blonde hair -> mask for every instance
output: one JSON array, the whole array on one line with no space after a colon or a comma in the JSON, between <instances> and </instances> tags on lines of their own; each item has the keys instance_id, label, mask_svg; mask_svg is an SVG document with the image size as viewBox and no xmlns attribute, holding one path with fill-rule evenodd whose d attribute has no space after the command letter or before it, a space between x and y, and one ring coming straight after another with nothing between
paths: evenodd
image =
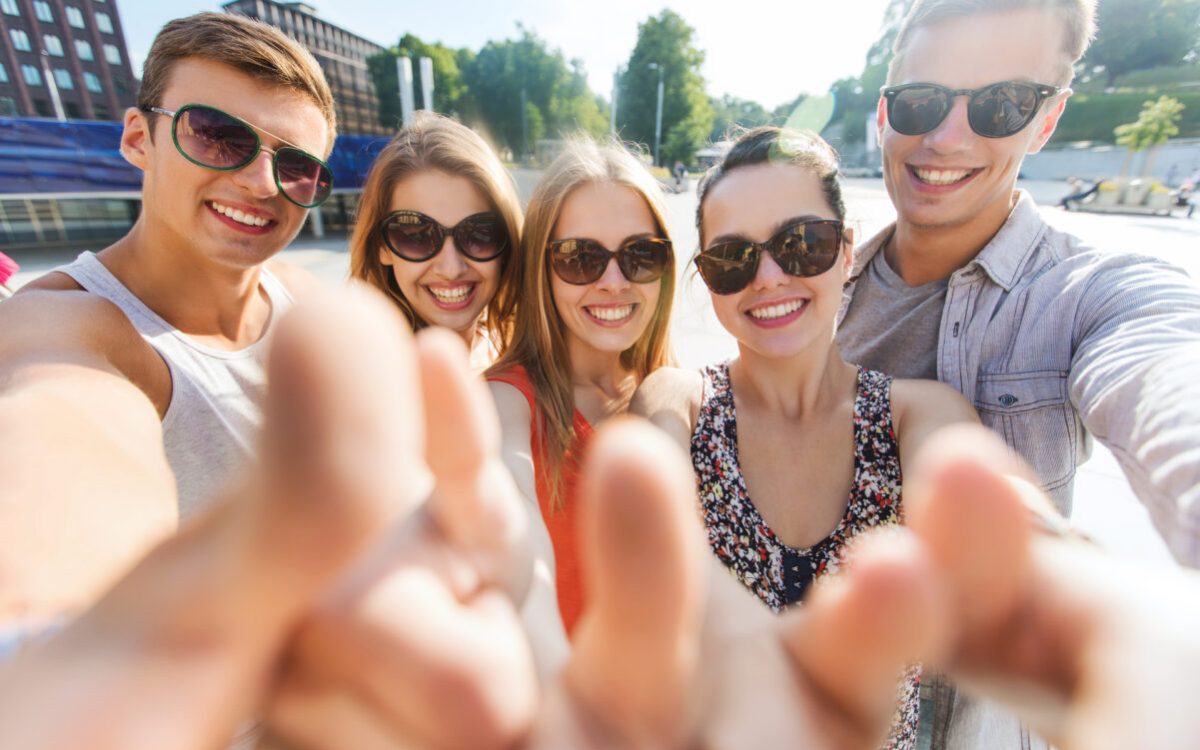
<instances>
[{"instance_id":1,"label":"blonde hair","mask_svg":"<svg viewBox=\"0 0 1200 750\"><path fill-rule=\"evenodd\" d=\"M517 281L520 270L522 215L512 177L486 142L472 130L447 117L426 111L419 111L410 126L400 131L376 158L365 182L350 243L351 277L363 280L384 292L396 303L416 331L429 325L419 317L396 283L392 271L379 260L380 250L385 247L379 224L390 212L391 197L397 184L412 174L427 170L438 170L467 179L477 188L504 223L509 239L509 251L499 260L502 264L497 292L485 307L485 323L493 344L502 352L506 346L512 329L512 316L516 305Z\"/></svg>"},{"instance_id":2,"label":"blonde hair","mask_svg":"<svg viewBox=\"0 0 1200 750\"><path fill-rule=\"evenodd\" d=\"M636 157L615 140L599 143L583 135L571 139L545 172L528 204L521 254L524 266L519 283L521 303L517 310L511 344L487 374L498 374L518 364L525 369L533 388L542 441L543 472L551 492L550 505L556 509L562 508L561 485L566 454L576 436L573 427L575 406L564 324L559 315L552 296L546 248L567 196L583 184L610 183L630 188L642 197L655 220L660 237L670 239L660 186ZM646 332L628 349L620 353L620 363L640 380L657 368L673 363L669 343L669 324L675 288L675 256L661 278L658 302Z\"/></svg>"},{"instance_id":3,"label":"blonde hair","mask_svg":"<svg viewBox=\"0 0 1200 750\"><path fill-rule=\"evenodd\" d=\"M945 21L979 14L1029 10L1039 10L1055 14L1062 21L1064 34L1061 48L1064 58L1058 84L1067 85L1073 77L1074 64L1080 60L1095 34L1096 0L917 0L906 14L893 45L894 56L889 66L887 80L889 84L894 83L907 46L915 30Z\"/></svg>"},{"instance_id":4,"label":"blonde hair","mask_svg":"<svg viewBox=\"0 0 1200 750\"><path fill-rule=\"evenodd\" d=\"M290 89L310 99L320 110L329 127L326 155L332 150L337 128L333 97L320 66L308 51L274 27L239 15L203 12L170 21L158 33L146 58L136 104L141 109L160 106L174 66L183 59L198 58L226 65L265 83Z\"/></svg>"}]
</instances>

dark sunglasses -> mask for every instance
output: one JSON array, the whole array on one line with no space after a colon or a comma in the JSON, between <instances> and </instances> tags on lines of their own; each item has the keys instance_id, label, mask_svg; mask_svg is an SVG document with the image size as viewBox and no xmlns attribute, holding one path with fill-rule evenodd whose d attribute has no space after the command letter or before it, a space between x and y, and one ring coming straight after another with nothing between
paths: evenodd
<instances>
[{"instance_id":1,"label":"dark sunglasses","mask_svg":"<svg viewBox=\"0 0 1200 750\"><path fill-rule=\"evenodd\" d=\"M843 234L843 223L837 220L812 220L794 223L783 228L764 243L742 240L717 243L699 253L694 261L707 286L714 294L727 295L741 291L752 282L756 275L762 250L769 252L778 266L789 275L800 277L812 277L825 273L833 267L840 253Z\"/></svg>"},{"instance_id":2,"label":"dark sunglasses","mask_svg":"<svg viewBox=\"0 0 1200 750\"><path fill-rule=\"evenodd\" d=\"M423 262L436 256L440 251L447 236L453 237L456 248L467 258L481 262L493 260L503 254L509 245L507 229L500 216L491 212L483 212L466 217L452 228L445 227L432 218L419 212L408 210L399 210L390 214L379 223L379 230L388 248L397 257L410 262Z\"/></svg>"},{"instance_id":3,"label":"dark sunglasses","mask_svg":"<svg viewBox=\"0 0 1200 750\"><path fill-rule=\"evenodd\" d=\"M196 165L219 171L235 171L252 163L263 150L271 154L273 174L277 187L286 199L302 208L314 208L327 200L333 189L333 176L328 164L290 143L273 150L263 146L257 128L231 115L206 105L188 104L174 111L156 107L144 107L144 111L171 117L173 142L181 155Z\"/></svg>"},{"instance_id":4,"label":"dark sunglasses","mask_svg":"<svg viewBox=\"0 0 1200 750\"><path fill-rule=\"evenodd\" d=\"M1063 88L1042 84L1018 81L1006 81L975 89L953 89L931 83L913 83L881 88L881 95L886 99L887 119L893 130L904 135L921 135L937 129L952 109L954 99L959 96L968 96L968 123L973 131L982 137L999 138L1011 136L1022 130L1031 122L1043 101L1059 93Z\"/></svg>"},{"instance_id":5,"label":"dark sunglasses","mask_svg":"<svg viewBox=\"0 0 1200 750\"><path fill-rule=\"evenodd\" d=\"M547 247L552 269L561 280L569 284L578 285L593 283L602 277L610 261L615 257L619 269L626 279L633 283L646 283L658 280L665 272L673 257L673 247L671 241L663 238L636 238L626 241L615 251L610 251L595 240L574 238L549 242Z\"/></svg>"}]
</instances>

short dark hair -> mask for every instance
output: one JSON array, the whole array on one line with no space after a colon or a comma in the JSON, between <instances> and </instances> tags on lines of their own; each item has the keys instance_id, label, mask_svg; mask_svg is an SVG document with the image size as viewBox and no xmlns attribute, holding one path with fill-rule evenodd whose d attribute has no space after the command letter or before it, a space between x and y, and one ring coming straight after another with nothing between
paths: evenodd
<instances>
[{"instance_id":1,"label":"short dark hair","mask_svg":"<svg viewBox=\"0 0 1200 750\"><path fill-rule=\"evenodd\" d=\"M698 187L699 198L696 217L702 248L704 243L702 222L704 205L710 191L731 171L743 167L767 163L789 164L809 170L819 179L824 198L839 220L844 220L846 212L838 175L839 165L836 151L816 133L771 126L761 126L743 132L723 158L704 175Z\"/></svg>"}]
</instances>

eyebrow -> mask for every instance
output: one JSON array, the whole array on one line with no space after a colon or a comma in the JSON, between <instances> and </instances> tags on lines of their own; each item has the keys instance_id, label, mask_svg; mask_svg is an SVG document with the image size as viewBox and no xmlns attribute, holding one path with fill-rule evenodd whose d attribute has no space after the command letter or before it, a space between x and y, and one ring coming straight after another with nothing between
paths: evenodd
<instances>
[{"instance_id":1,"label":"eyebrow","mask_svg":"<svg viewBox=\"0 0 1200 750\"><path fill-rule=\"evenodd\" d=\"M827 218L809 214L805 214L791 217L776 223L771 229L768 238L773 237L780 231L786 227L808 221L827 221ZM753 242L754 240L742 233L733 232L720 235L714 238L708 245L709 247L726 242Z\"/></svg>"},{"instance_id":2,"label":"eyebrow","mask_svg":"<svg viewBox=\"0 0 1200 750\"><path fill-rule=\"evenodd\" d=\"M622 247L632 241L645 238L662 238L660 233L652 232L643 232L629 235L620 241L617 245L618 248ZM563 242L569 240L586 240L597 244L606 249L610 249L603 243L591 237L565 237L558 239L551 240L548 242Z\"/></svg>"}]
</instances>

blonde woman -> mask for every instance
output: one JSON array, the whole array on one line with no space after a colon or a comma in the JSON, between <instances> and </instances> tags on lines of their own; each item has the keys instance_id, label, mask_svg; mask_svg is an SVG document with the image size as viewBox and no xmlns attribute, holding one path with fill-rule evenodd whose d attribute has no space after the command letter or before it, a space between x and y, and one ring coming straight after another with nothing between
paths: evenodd
<instances>
[{"instance_id":1,"label":"blonde woman","mask_svg":"<svg viewBox=\"0 0 1200 750\"><path fill-rule=\"evenodd\" d=\"M351 275L380 289L398 305L415 331L434 324L459 332L470 349L472 366L482 371L506 345L510 331L519 263L513 252L519 242L522 220L513 180L493 151L476 133L448 117L419 111L412 125L400 131L377 158L366 179L351 247Z\"/></svg>"},{"instance_id":2,"label":"blonde woman","mask_svg":"<svg viewBox=\"0 0 1200 750\"><path fill-rule=\"evenodd\" d=\"M669 363L668 329L675 284L675 258L664 215L660 186L633 155L617 144L575 140L548 168L529 203L520 253L525 262L519 285L521 303L516 314L510 348L486 374L501 418L504 458L526 498L537 501L554 549L541 557L554 560L559 612L569 635L585 602L575 548L575 476L592 430L602 421L625 412L636 388L651 371Z\"/></svg>"}]
</instances>

